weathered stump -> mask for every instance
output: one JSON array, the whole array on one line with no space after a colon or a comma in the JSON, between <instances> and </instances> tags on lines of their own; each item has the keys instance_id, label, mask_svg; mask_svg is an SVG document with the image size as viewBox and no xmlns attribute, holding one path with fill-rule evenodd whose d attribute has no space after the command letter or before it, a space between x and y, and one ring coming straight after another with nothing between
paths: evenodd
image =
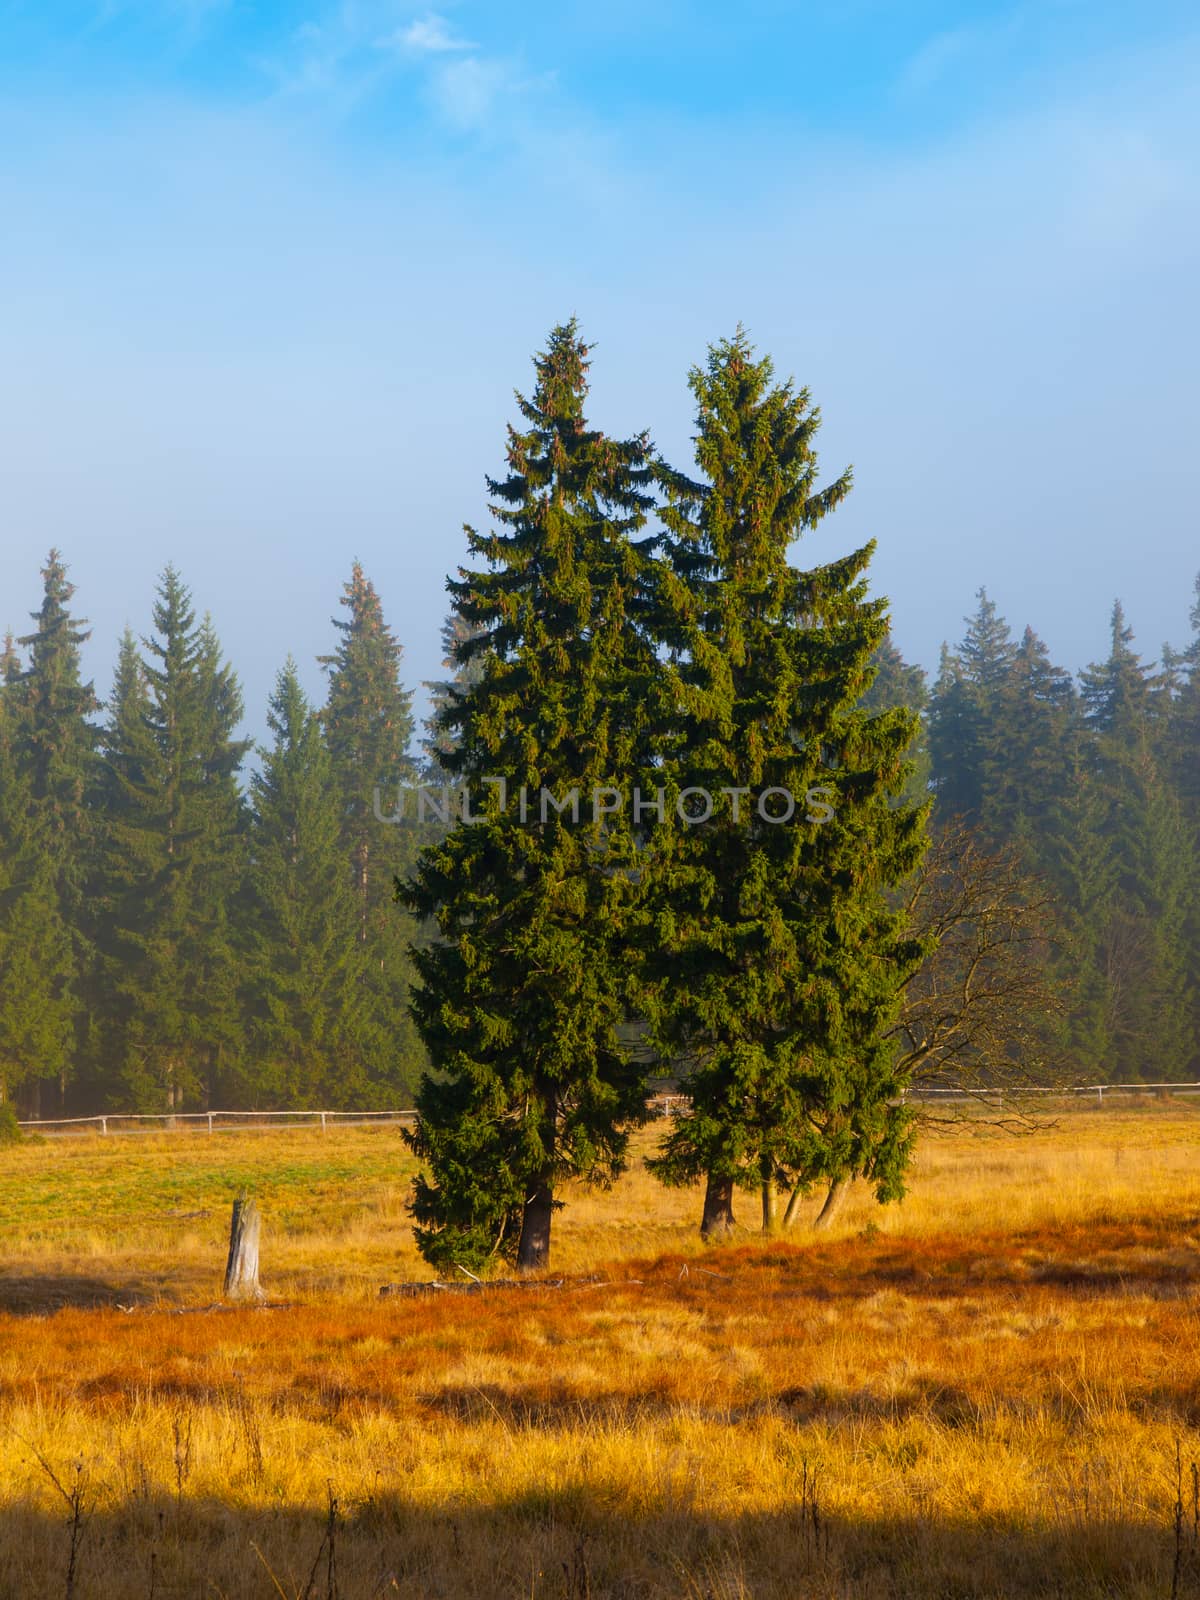
<instances>
[{"instance_id":1,"label":"weathered stump","mask_svg":"<svg viewBox=\"0 0 1200 1600\"><path fill-rule=\"evenodd\" d=\"M240 1196L233 1204L229 1252L224 1283L224 1296L231 1300L260 1300L265 1297L259 1283L259 1250L261 1218L256 1201Z\"/></svg>"}]
</instances>

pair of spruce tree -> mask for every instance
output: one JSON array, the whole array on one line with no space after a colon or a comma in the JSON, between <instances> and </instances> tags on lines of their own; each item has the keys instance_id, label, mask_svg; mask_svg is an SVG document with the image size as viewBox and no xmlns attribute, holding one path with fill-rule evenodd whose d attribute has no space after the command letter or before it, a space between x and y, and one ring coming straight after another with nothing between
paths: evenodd
<instances>
[{"instance_id":1,"label":"pair of spruce tree","mask_svg":"<svg viewBox=\"0 0 1200 1600\"><path fill-rule=\"evenodd\" d=\"M682 1080L690 1100L652 1165L666 1183L705 1182L704 1231L716 1235L731 1228L737 1186L759 1190L769 1227L779 1192L866 1176L883 1200L900 1194L913 1134L888 1038L903 988L926 954L890 893L921 861L927 808L903 799L916 714L862 706L887 629L885 600L868 598L865 574L874 546L808 571L790 565L788 548L846 497L850 473L820 489L814 442L820 419L807 391L779 382L742 333L715 346L689 380L698 408L696 478L667 466L644 434L618 441L588 426L585 413L589 351L574 322L554 328L507 444L507 477L488 481L494 529L466 532L478 564L451 581L463 688L445 695L438 724L443 767L470 792L488 792L481 820L460 824L424 853L395 893L439 934L419 951L414 1014L434 1070L423 1078L412 1144L427 1166L412 1197L418 1244L431 1263L477 1269L497 1259L536 1269L549 1263L552 1218L567 1180L607 1184L622 1170L630 1131L645 1117L648 1060ZM815 786L828 789L832 818L799 805L786 826L765 819L756 805L724 806L703 824L685 821L684 790L780 791L798 798ZM617 790L625 804L602 818L514 806L518 791ZM630 795L664 795L635 817Z\"/></svg>"}]
</instances>

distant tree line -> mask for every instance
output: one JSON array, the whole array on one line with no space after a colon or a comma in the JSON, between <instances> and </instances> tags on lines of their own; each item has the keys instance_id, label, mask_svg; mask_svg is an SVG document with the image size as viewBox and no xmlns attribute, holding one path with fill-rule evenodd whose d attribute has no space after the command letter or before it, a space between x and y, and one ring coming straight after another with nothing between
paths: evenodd
<instances>
[{"instance_id":1,"label":"distant tree line","mask_svg":"<svg viewBox=\"0 0 1200 1600\"><path fill-rule=\"evenodd\" d=\"M1113 605L1110 653L1075 678L1052 661L1044 643L1028 626L1017 639L983 590L960 645L945 650L925 708L931 782L938 819L963 818L983 848L1010 850L1040 880L1054 907L1054 939L1045 956L1070 989L1061 1024L1061 1047L1076 1076L1091 1081L1200 1079L1200 582L1197 578L1192 641L1181 653L1166 646L1157 664L1138 655L1121 604Z\"/></svg>"},{"instance_id":2,"label":"distant tree line","mask_svg":"<svg viewBox=\"0 0 1200 1600\"><path fill-rule=\"evenodd\" d=\"M792 547L849 493L850 474L818 482L818 410L738 333L694 371L696 461L686 472L663 460L646 434L606 437L585 417L589 349L572 323L553 330L506 446L507 474L488 481L492 527L468 532L471 563L450 580L443 679L419 745L398 645L361 567L346 585L321 707L307 703L291 660L281 669L266 717L271 737L246 784L241 692L209 619L197 620L180 574L165 570L146 636L122 639L110 701L102 707L79 670L84 631L61 557L52 551L32 632L5 643L0 690L0 1088L28 1111L416 1102L424 1173L413 1195L419 1242L432 1261L544 1263L564 1181L613 1179L656 1074L684 1084L690 1098L652 1165L663 1182L703 1185L705 1232L728 1230L738 1189L755 1191L768 1229L818 1186L830 1205L851 1178L867 1178L884 1201L901 1193L916 1126L903 1092L910 1083L1008 1082L1050 1071L1090 1080L1200 1077L1200 583L1191 646L1145 663L1117 606L1109 658L1073 679L1029 629L1017 640L985 594L932 684L890 642L886 603L868 593L872 544L816 568L792 565ZM423 781L467 790L474 821L383 820L399 787ZM582 808L526 802L546 792L582 796Z\"/></svg>"},{"instance_id":3,"label":"distant tree line","mask_svg":"<svg viewBox=\"0 0 1200 1600\"><path fill-rule=\"evenodd\" d=\"M321 708L308 704L292 660L280 670L266 717L272 739L246 785L240 777L251 746L236 735L243 711L240 689L209 618L197 619L181 575L169 566L161 577L147 635L121 638L111 696L104 707L81 676L80 647L89 635L71 610L74 591L60 554L52 550L44 570L44 598L29 635L5 640L0 691L0 1093L33 1115L121 1108L162 1111L198 1108L410 1103L425 1057L408 1011L413 923L391 904L392 875L412 860L423 839L417 826L376 821L373 792L414 779L412 694L400 682L401 653L373 587L357 563L343 595Z\"/></svg>"}]
</instances>

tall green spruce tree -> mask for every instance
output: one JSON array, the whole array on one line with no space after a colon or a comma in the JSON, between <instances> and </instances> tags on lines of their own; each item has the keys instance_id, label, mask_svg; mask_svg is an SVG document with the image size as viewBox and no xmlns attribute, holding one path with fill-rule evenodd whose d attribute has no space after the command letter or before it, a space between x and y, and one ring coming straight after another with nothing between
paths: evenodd
<instances>
[{"instance_id":1,"label":"tall green spruce tree","mask_svg":"<svg viewBox=\"0 0 1200 1600\"><path fill-rule=\"evenodd\" d=\"M835 1193L849 1177L867 1176L883 1201L900 1196L913 1134L888 1040L904 981L925 953L887 896L919 863L925 844L925 808L902 802L918 716L903 706L872 712L861 705L887 634L885 601L867 599L864 575L874 546L810 571L789 565L789 545L839 504L850 488L849 473L818 490L814 439L821 420L806 391L775 383L770 359L757 359L742 332L711 348L706 368L690 375L698 408L697 481L666 471L674 587L663 585L663 615L678 683L674 735L664 740L664 773L669 794L696 787L731 802L703 825L687 825L676 806L650 838L645 885L647 1002L654 1037L684 1070L690 1108L675 1120L653 1169L669 1183L705 1180L703 1232L718 1235L733 1226L733 1193L740 1184L761 1190L764 1228L773 1227L779 1184L803 1191L822 1181Z\"/></svg>"},{"instance_id":2,"label":"tall green spruce tree","mask_svg":"<svg viewBox=\"0 0 1200 1600\"><path fill-rule=\"evenodd\" d=\"M102 750L103 835L95 885L103 981L107 997L101 1074L119 1097L138 1106L169 1109L221 1100L223 1079L236 1065L239 1042L236 983L237 957L227 911L242 882L245 843L237 773L249 743L233 737L241 712L240 692L207 620L197 626L188 589L170 566L161 580L145 659L128 633L123 640Z\"/></svg>"},{"instance_id":3,"label":"tall green spruce tree","mask_svg":"<svg viewBox=\"0 0 1200 1600\"><path fill-rule=\"evenodd\" d=\"M405 904L436 923L439 939L415 953L421 981L413 1010L435 1072L422 1078L413 1146L428 1165L412 1201L419 1245L428 1260L475 1268L495 1257L532 1269L547 1264L560 1185L571 1177L606 1182L623 1166L627 1128L644 1114L643 1078L617 1034L628 1004L623 948L634 891L628 777L638 757L639 724L657 672L653 648L631 621L650 559L646 542L634 540L652 502L648 439L609 439L584 419L589 351L573 322L555 328L536 363L533 396L517 398L524 425L508 429L508 477L489 481L494 532L467 530L471 552L483 563L447 585L469 640L460 661L482 667L445 709L443 761L467 791L478 821L463 822L422 854L413 880L396 887ZM623 808L593 820L597 790L604 804L625 793Z\"/></svg>"},{"instance_id":4,"label":"tall green spruce tree","mask_svg":"<svg viewBox=\"0 0 1200 1600\"><path fill-rule=\"evenodd\" d=\"M340 636L334 654L320 658L328 673L327 699L321 714L334 782L340 797L342 847L357 907L362 979L368 1003L378 1024L378 1050L365 1067L376 1090L409 1097L424 1062L407 1007L412 968L407 947L416 930L409 918L397 916L392 899L393 877L410 871L422 835L409 802L407 814L400 814L404 792L417 776L410 749L414 728L410 694L401 683L402 649L386 622L380 596L356 561L341 601L349 615L333 622Z\"/></svg>"},{"instance_id":5,"label":"tall green spruce tree","mask_svg":"<svg viewBox=\"0 0 1200 1600\"><path fill-rule=\"evenodd\" d=\"M360 935L360 906L344 857L341 804L320 720L303 695L294 663L290 659L278 676L266 719L275 741L263 754L262 771L251 778L250 881L243 994L247 1012L248 1069L245 1082L246 1103L276 1105L357 1104L371 1095L367 1066L383 1057L388 1043L373 1015L366 975L369 957Z\"/></svg>"},{"instance_id":6,"label":"tall green spruce tree","mask_svg":"<svg viewBox=\"0 0 1200 1600\"><path fill-rule=\"evenodd\" d=\"M43 570L44 594L34 632L16 641L29 655L23 670L11 645L6 652L5 716L8 776L3 854L7 857L0 909L0 1061L8 1061L8 1075L28 1083L31 1108L37 1108L43 1081L56 1080L62 1104L84 1026L80 990L89 950L84 931L84 883L89 852L91 815L88 806L97 731L89 719L99 706L91 684L82 682L79 650L90 635L68 611L74 590L58 551L52 549Z\"/></svg>"}]
</instances>

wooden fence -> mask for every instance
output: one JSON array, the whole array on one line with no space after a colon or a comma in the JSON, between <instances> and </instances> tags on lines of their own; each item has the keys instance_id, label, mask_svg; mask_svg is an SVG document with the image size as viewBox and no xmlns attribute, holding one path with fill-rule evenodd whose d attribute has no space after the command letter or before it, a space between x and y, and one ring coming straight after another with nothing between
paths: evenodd
<instances>
[{"instance_id":1,"label":"wooden fence","mask_svg":"<svg viewBox=\"0 0 1200 1600\"><path fill-rule=\"evenodd\" d=\"M85 1117L24 1120L18 1125L24 1130L54 1137L93 1133L106 1137L152 1132L200 1132L210 1134L275 1129L318 1129L324 1133L331 1128L414 1124L416 1111L395 1109L370 1111L294 1110L139 1113L112 1112ZM957 1087L908 1089L903 1098L909 1102L970 1101L993 1108L1019 1104L1035 1095L1075 1100L1093 1098L1102 1105L1106 1097L1145 1094L1188 1096L1200 1095L1200 1082L1186 1083L1136 1083L994 1089ZM656 1117L676 1115L688 1105L685 1094L659 1094L650 1099L649 1108Z\"/></svg>"}]
</instances>

